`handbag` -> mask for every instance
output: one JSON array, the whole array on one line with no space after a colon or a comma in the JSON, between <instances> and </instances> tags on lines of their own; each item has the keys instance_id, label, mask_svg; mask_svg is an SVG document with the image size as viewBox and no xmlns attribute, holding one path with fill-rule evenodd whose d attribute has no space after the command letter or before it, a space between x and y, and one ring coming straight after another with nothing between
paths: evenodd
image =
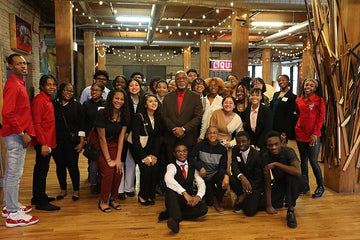
<instances>
[{"instance_id":1,"label":"handbag","mask_svg":"<svg viewBox=\"0 0 360 240\"><path fill-rule=\"evenodd\" d=\"M72 132L68 124L65 116L62 110L60 110L61 112L62 117L67 131L69 132L70 141L76 144L79 144L80 140L79 136L78 135L76 132Z\"/></svg>"},{"instance_id":2,"label":"handbag","mask_svg":"<svg viewBox=\"0 0 360 240\"><path fill-rule=\"evenodd\" d=\"M101 150L99 146L99 142L96 130L94 129L96 128L92 128L92 129L89 133L88 139L88 143L86 145L84 149L83 155L89 159L91 161L97 161L101 152Z\"/></svg>"},{"instance_id":3,"label":"handbag","mask_svg":"<svg viewBox=\"0 0 360 240\"><path fill-rule=\"evenodd\" d=\"M148 138L148 133L145 126L144 119L141 113L139 113L142 119L145 133L146 133L146 136L142 136L140 135L139 137L141 146L143 147L141 148L145 148L146 144L147 146ZM133 144L132 135L132 130L128 135L127 139L125 140L131 144Z\"/></svg>"}]
</instances>

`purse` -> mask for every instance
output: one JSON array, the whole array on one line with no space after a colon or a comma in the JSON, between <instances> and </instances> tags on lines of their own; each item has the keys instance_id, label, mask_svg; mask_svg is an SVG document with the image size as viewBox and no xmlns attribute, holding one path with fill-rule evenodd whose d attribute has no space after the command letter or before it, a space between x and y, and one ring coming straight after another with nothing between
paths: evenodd
<instances>
[{"instance_id":1,"label":"purse","mask_svg":"<svg viewBox=\"0 0 360 240\"><path fill-rule=\"evenodd\" d=\"M141 148L145 148L146 144L147 146L148 138L148 133L145 126L144 119L141 113L139 113L142 119L145 133L146 133L146 136L142 136L140 135L139 137L141 146L143 147ZM131 144L133 144L132 135L132 130L128 135L127 139L125 140Z\"/></svg>"},{"instance_id":2,"label":"purse","mask_svg":"<svg viewBox=\"0 0 360 240\"><path fill-rule=\"evenodd\" d=\"M96 130L94 129L96 128L92 128L92 129L89 133L88 139L88 143L86 145L84 149L83 155L89 159L91 161L97 161L101 152L101 150L99 146L99 142Z\"/></svg>"}]
</instances>

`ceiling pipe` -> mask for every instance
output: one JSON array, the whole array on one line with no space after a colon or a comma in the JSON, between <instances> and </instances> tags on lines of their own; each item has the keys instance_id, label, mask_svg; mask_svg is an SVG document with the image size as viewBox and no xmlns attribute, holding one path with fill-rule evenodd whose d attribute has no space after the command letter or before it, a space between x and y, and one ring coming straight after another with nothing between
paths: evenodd
<instances>
[{"instance_id":1,"label":"ceiling pipe","mask_svg":"<svg viewBox=\"0 0 360 240\"><path fill-rule=\"evenodd\" d=\"M292 34L307 30L307 27L309 23L310 22L307 20L305 21L280 32L276 33L265 38L255 43L255 46L257 46L274 42L275 41L280 40L287 37L292 35ZM313 21L312 18L310 21Z\"/></svg>"},{"instance_id":2,"label":"ceiling pipe","mask_svg":"<svg viewBox=\"0 0 360 240\"><path fill-rule=\"evenodd\" d=\"M148 30L146 40L148 44L151 44L153 41L156 30L162 18L165 11L166 5L154 5L156 4L152 5L151 15L150 19L151 19L148 26Z\"/></svg>"},{"instance_id":3,"label":"ceiling pipe","mask_svg":"<svg viewBox=\"0 0 360 240\"><path fill-rule=\"evenodd\" d=\"M255 1L249 0L213 0L162 0L138 0L134 3L133 1L125 1L121 1L121 4L146 4L167 5L190 6L206 7L215 8L225 8L229 9L232 8L237 9L235 8L247 9L251 11L257 10L261 9L271 11L289 11L294 12L298 11L301 12L305 12L306 8L303 1L298 0L294 3L286 3L282 0L272 0L271 2L268 0L259 0ZM85 0L72 0L72 2L82 2ZM103 2L114 2L114 0L103 0ZM89 0L86 2L99 2L96 0ZM68 0L57 0L60 1L70 1ZM294 2L294 0L290 1Z\"/></svg>"},{"instance_id":4,"label":"ceiling pipe","mask_svg":"<svg viewBox=\"0 0 360 240\"><path fill-rule=\"evenodd\" d=\"M109 46L148 46L147 42L145 38L136 38L102 37L96 37L96 42L99 42ZM192 46L194 47L199 46L200 41L197 39L155 39L150 46L170 46L181 47ZM273 47L280 48L294 48L299 47L299 48L303 46L302 42L296 42L292 43L277 43L257 45L256 48L269 48ZM231 47L232 43L231 41L210 41L210 45L213 47ZM254 48L255 44L249 42L249 48ZM81 44L80 40L77 44Z\"/></svg>"}]
</instances>

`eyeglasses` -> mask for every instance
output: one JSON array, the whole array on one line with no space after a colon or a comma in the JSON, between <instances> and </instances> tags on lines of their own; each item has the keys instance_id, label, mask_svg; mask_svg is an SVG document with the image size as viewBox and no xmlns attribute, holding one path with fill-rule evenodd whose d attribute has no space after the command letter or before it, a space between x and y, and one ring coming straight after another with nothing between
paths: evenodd
<instances>
[{"instance_id":1,"label":"eyeglasses","mask_svg":"<svg viewBox=\"0 0 360 240\"><path fill-rule=\"evenodd\" d=\"M175 80L179 80L184 79L182 80L187 80L187 77L185 76L183 77L176 77Z\"/></svg>"},{"instance_id":2,"label":"eyeglasses","mask_svg":"<svg viewBox=\"0 0 360 240\"><path fill-rule=\"evenodd\" d=\"M73 93L75 92L73 90L63 89L64 92Z\"/></svg>"},{"instance_id":3,"label":"eyeglasses","mask_svg":"<svg viewBox=\"0 0 360 240\"><path fill-rule=\"evenodd\" d=\"M214 84L210 84L209 87L214 88L220 87L218 85Z\"/></svg>"},{"instance_id":4,"label":"eyeglasses","mask_svg":"<svg viewBox=\"0 0 360 240\"><path fill-rule=\"evenodd\" d=\"M177 154L184 154L188 152L188 150L178 150L174 152Z\"/></svg>"},{"instance_id":5,"label":"eyeglasses","mask_svg":"<svg viewBox=\"0 0 360 240\"><path fill-rule=\"evenodd\" d=\"M91 88L91 91L100 92L102 92L104 90Z\"/></svg>"}]
</instances>

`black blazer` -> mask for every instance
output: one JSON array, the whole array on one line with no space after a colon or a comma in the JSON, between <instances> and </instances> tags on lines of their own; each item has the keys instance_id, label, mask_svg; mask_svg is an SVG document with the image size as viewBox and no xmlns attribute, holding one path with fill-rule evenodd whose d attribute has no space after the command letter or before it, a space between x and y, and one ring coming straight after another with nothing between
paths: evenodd
<instances>
[{"instance_id":1,"label":"black blazer","mask_svg":"<svg viewBox=\"0 0 360 240\"><path fill-rule=\"evenodd\" d=\"M232 150L232 154L231 171L232 175L236 178L241 173L249 180L253 188L257 187L256 188L261 190L264 188L264 184L263 169L261 156L259 152L250 147L250 151L248 155L246 164L242 161L238 162L238 158L240 158L240 150L238 146L234 146Z\"/></svg>"},{"instance_id":2,"label":"black blazer","mask_svg":"<svg viewBox=\"0 0 360 240\"><path fill-rule=\"evenodd\" d=\"M297 120L296 115L296 102L295 104L296 96L290 91L288 91L281 99L278 104L274 115L273 116L274 121L273 122L273 130L275 130L281 133L285 132L288 138L291 139L295 139L294 129ZM278 98L280 92L275 92L277 93L274 93L273 99L270 103L270 108L273 109L274 107L274 100Z\"/></svg>"},{"instance_id":3,"label":"black blazer","mask_svg":"<svg viewBox=\"0 0 360 240\"><path fill-rule=\"evenodd\" d=\"M144 122L140 114L136 114L134 117L133 122L132 136L133 144L129 144L131 153L135 161L139 162L150 154L158 157L160 143L159 139L160 135L160 117L155 115L154 122L154 129L152 128L150 120L147 114L142 114L143 118L144 118ZM146 136L146 133L144 129L144 123L147 133L148 138L147 145L143 149L140 143L140 136Z\"/></svg>"},{"instance_id":4,"label":"black blazer","mask_svg":"<svg viewBox=\"0 0 360 240\"><path fill-rule=\"evenodd\" d=\"M169 92L164 98L162 106L162 116L166 129L165 136L169 144L174 144L177 140L175 136L173 135L172 130L175 127L184 127L186 130L184 138L180 139L188 146L194 146L197 142L197 137L199 136L200 126L202 118L202 104L198 94L191 91L192 90L187 89L185 93L184 99L181 107L180 114L178 113L177 102L177 91Z\"/></svg>"},{"instance_id":5,"label":"black blazer","mask_svg":"<svg viewBox=\"0 0 360 240\"><path fill-rule=\"evenodd\" d=\"M251 105L246 109L245 114L244 126L244 130L248 132L250 136L251 144L260 148L264 148L266 144L266 134L270 131L272 130L273 123L273 119L272 114L270 109L262 104L260 104L257 119L256 129L255 132L252 131L250 123L250 117Z\"/></svg>"}]
</instances>

